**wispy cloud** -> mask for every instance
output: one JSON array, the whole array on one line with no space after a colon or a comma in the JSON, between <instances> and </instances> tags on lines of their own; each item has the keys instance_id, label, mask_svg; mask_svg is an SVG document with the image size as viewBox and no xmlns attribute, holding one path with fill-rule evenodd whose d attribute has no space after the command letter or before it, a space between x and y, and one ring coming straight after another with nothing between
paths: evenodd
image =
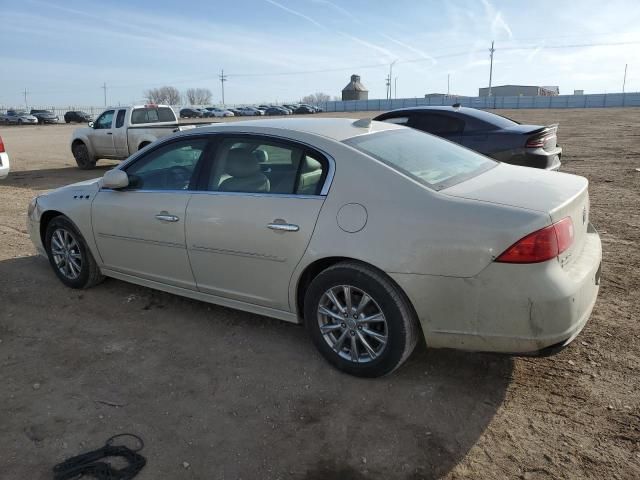
<instances>
[{"instance_id":1,"label":"wispy cloud","mask_svg":"<svg viewBox=\"0 0 640 480\"><path fill-rule=\"evenodd\" d=\"M510 40L514 36L511 28L507 22L504 18L501 11L495 8L494 5L489 2L489 0L481 0L485 10L485 14L490 23L491 32L494 37L498 37L502 33L506 33Z\"/></svg>"},{"instance_id":2,"label":"wispy cloud","mask_svg":"<svg viewBox=\"0 0 640 480\"><path fill-rule=\"evenodd\" d=\"M431 61L432 65L436 65L438 63L436 59L432 56L423 51L395 38L385 34L380 34L385 38L394 43L418 55L426 60Z\"/></svg>"},{"instance_id":3,"label":"wispy cloud","mask_svg":"<svg viewBox=\"0 0 640 480\"><path fill-rule=\"evenodd\" d=\"M358 24L362 23L357 17L347 10L340 6L328 0L311 0L312 3L319 5L325 6L332 10L353 21Z\"/></svg>"},{"instance_id":4,"label":"wispy cloud","mask_svg":"<svg viewBox=\"0 0 640 480\"><path fill-rule=\"evenodd\" d=\"M305 20L322 29L326 29L326 27L312 18L298 11L292 9L273 0L264 0L267 2L291 14L299 17Z\"/></svg>"}]
</instances>

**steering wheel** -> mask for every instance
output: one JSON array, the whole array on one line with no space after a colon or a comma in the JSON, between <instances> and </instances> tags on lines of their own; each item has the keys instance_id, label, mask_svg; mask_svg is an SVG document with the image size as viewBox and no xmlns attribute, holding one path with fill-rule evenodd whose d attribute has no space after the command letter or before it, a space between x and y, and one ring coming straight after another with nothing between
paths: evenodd
<instances>
[{"instance_id":1,"label":"steering wheel","mask_svg":"<svg viewBox=\"0 0 640 480\"><path fill-rule=\"evenodd\" d=\"M170 175L170 182L175 185L176 184L184 184L180 189L187 189L189 185L192 174L192 172L186 167L178 165L173 165L175 166L170 167L168 172Z\"/></svg>"}]
</instances>

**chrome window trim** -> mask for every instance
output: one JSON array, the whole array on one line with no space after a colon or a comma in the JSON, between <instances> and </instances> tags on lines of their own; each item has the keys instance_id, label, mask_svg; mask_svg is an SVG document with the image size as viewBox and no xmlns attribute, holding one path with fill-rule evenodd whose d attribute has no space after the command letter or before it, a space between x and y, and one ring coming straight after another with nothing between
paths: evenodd
<instances>
[{"instance_id":1,"label":"chrome window trim","mask_svg":"<svg viewBox=\"0 0 640 480\"><path fill-rule=\"evenodd\" d=\"M214 191L192 190L149 190L145 189L135 190L117 190L104 187L101 187L99 191L104 192L133 193L157 193L200 195L240 196L263 197L296 198L294 199L314 199L325 200L325 195L299 195L293 194L271 193L247 192L224 192Z\"/></svg>"},{"instance_id":2,"label":"chrome window trim","mask_svg":"<svg viewBox=\"0 0 640 480\"><path fill-rule=\"evenodd\" d=\"M324 197L328 195L331 186L335 175L335 159L330 154L318 147L305 142L282 136L263 133L258 133L246 131L218 132L203 132L193 129L197 131L181 131L179 135L167 137L158 142L154 142L154 150L161 147L166 143L193 136L198 136L207 137L221 135L251 135L261 137L270 138L283 141L296 143L320 152L327 159L328 167L328 171L322 188L319 195L306 195L267 193L256 194L262 196L287 196L298 198L306 197L311 198ZM137 151L115 168L123 170L143 155L151 152L145 152ZM149 190L155 192L179 192L202 193L238 193L246 196L249 192L206 192L191 190L184 191L180 190L175 191L171 190ZM131 191L144 191L142 190L128 190Z\"/></svg>"}]
</instances>

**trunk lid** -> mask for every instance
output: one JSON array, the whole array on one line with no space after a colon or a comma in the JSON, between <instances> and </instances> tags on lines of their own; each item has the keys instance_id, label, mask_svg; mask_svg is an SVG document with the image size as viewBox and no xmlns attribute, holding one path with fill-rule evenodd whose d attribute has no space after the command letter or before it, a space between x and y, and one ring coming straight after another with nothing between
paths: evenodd
<instances>
[{"instance_id":1,"label":"trunk lid","mask_svg":"<svg viewBox=\"0 0 640 480\"><path fill-rule=\"evenodd\" d=\"M574 229L574 240L570 248L561 254L559 258L564 266L582 249L589 223L589 209L588 182L586 178L574 175L506 164L500 165L473 178L443 190L438 193L456 197L538 211L549 215L550 224L557 222L568 216L571 217Z\"/></svg>"}]
</instances>

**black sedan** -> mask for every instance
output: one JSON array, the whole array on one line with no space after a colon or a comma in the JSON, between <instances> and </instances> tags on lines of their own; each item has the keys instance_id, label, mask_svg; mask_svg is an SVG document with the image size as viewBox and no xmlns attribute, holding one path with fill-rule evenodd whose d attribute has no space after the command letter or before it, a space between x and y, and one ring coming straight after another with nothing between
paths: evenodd
<instances>
[{"instance_id":1,"label":"black sedan","mask_svg":"<svg viewBox=\"0 0 640 480\"><path fill-rule=\"evenodd\" d=\"M180 110L180 117L183 118L202 118L204 117L204 113L199 109L193 108L184 108Z\"/></svg>"},{"instance_id":2,"label":"black sedan","mask_svg":"<svg viewBox=\"0 0 640 480\"><path fill-rule=\"evenodd\" d=\"M58 123L59 117L54 113L48 110L44 110L32 109L29 113L34 116L38 119L38 124L53 123Z\"/></svg>"},{"instance_id":3,"label":"black sedan","mask_svg":"<svg viewBox=\"0 0 640 480\"><path fill-rule=\"evenodd\" d=\"M65 123L77 122L75 123L87 123L93 120L92 116L82 111L67 111L64 116Z\"/></svg>"},{"instance_id":4,"label":"black sedan","mask_svg":"<svg viewBox=\"0 0 640 480\"><path fill-rule=\"evenodd\" d=\"M301 105L295 109L294 113L297 114L311 114L316 113L316 111L313 107L306 105Z\"/></svg>"},{"instance_id":5,"label":"black sedan","mask_svg":"<svg viewBox=\"0 0 640 480\"><path fill-rule=\"evenodd\" d=\"M502 162L518 165L551 170L558 170L561 164L562 148L557 145L557 124L547 126L523 125L502 116L481 110L454 105L450 107L442 106L409 108L396 110L379 115L374 120L384 121L408 126L446 139L459 144Z\"/></svg>"},{"instance_id":6,"label":"black sedan","mask_svg":"<svg viewBox=\"0 0 640 480\"><path fill-rule=\"evenodd\" d=\"M265 111L265 115L269 116L286 115L290 115L291 111L285 108L277 106L273 106L269 108Z\"/></svg>"}]
</instances>

